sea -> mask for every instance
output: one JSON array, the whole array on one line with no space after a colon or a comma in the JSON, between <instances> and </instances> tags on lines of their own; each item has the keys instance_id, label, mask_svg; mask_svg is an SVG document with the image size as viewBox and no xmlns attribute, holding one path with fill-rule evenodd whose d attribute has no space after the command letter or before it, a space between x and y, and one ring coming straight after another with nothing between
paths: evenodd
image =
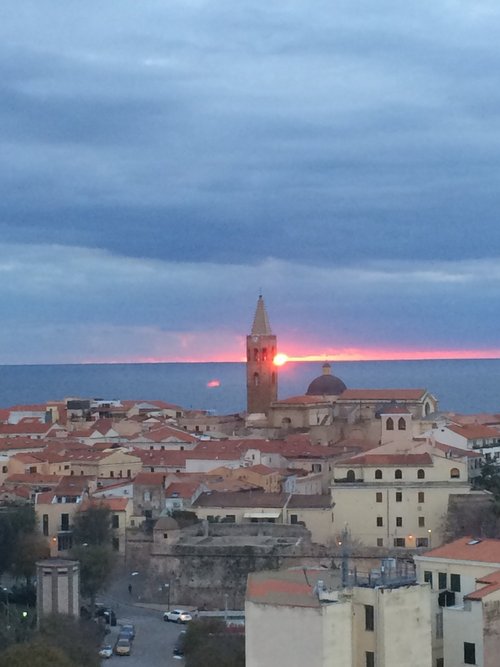
<instances>
[{"instance_id":1,"label":"sea","mask_svg":"<svg viewBox=\"0 0 500 667\"><path fill-rule=\"evenodd\" d=\"M184 363L33 365L0 365L0 408L22 404L33 404L70 397L116 399L161 400L187 408L207 410L214 414L230 414L244 411L246 406L246 376L244 363L228 362L224 363ZM343 380L348 388L425 388L438 398L440 410L466 413L485 412L500 413L500 359L379 361L334 362L331 371ZM289 362L279 369L279 399L304 394L310 382L322 372L322 363L302 362Z\"/></svg>"}]
</instances>

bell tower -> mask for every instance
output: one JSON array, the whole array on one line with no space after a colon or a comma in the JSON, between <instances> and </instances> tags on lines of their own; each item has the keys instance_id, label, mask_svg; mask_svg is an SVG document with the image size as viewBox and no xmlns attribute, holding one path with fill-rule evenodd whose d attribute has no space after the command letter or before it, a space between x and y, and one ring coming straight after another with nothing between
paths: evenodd
<instances>
[{"instance_id":1,"label":"bell tower","mask_svg":"<svg viewBox=\"0 0 500 667\"><path fill-rule=\"evenodd\" d=\"M277 341L271 330L262 295L259 295L251 332L246 338L247 348L247 413L262 413L267 414L271 403L277 400L278 377L276 366L272 363L277 352Z\"/></svg>"}]
</instances>

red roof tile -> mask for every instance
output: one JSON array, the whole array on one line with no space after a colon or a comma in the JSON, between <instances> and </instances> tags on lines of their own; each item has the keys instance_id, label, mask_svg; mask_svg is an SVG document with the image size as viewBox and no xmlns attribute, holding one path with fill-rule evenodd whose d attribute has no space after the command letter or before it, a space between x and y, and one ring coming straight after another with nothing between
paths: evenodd
<instances>
[{"instance_id":1,"label":"red roof tile","mask_svg":"<svg viewBox=\"0 0 500 667\"><path fill-rule=\"evenodd\" d=\"M481 539L468 536L454 541L426 552L421 558L441 558L449 560L461 560L500 564L500 539Z\"/></svg>"}]
</instances>

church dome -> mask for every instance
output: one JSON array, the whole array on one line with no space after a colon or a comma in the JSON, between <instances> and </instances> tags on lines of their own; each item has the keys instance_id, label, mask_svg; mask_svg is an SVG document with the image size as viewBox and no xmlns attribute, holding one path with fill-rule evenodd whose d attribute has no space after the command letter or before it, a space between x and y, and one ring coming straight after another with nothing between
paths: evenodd
<instances>
[{"instance_id":1,"label":"church dome","mask_svg":"<svg viewBox=\"0 0 500 667\"><path fill-rule=\"evenodd\" d=\"M310 383L306 393L306 395L318 396L322 395L329 396L337 396L343 393L347 387L341 379L331 374L331 367L329 363L325 363L323 366L323 374L316 378Z\"/></svg>"}]
</instances>

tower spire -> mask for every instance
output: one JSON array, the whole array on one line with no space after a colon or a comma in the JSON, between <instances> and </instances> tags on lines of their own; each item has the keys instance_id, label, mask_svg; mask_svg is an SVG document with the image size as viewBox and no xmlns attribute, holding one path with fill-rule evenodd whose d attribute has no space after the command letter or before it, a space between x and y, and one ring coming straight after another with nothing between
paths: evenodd
<instances>
[{"instance_id":1,"label":"tower spire","mask_svg":"<svg viewBox=\"0 0 500 667\"><path fill-rule=\"evenodd\" d=\"M260 294L258 300L254 318L252 327L251 331L251 335L272 335L272 332L269 321L262 294Z\"/></svg>"}]
</instances>

